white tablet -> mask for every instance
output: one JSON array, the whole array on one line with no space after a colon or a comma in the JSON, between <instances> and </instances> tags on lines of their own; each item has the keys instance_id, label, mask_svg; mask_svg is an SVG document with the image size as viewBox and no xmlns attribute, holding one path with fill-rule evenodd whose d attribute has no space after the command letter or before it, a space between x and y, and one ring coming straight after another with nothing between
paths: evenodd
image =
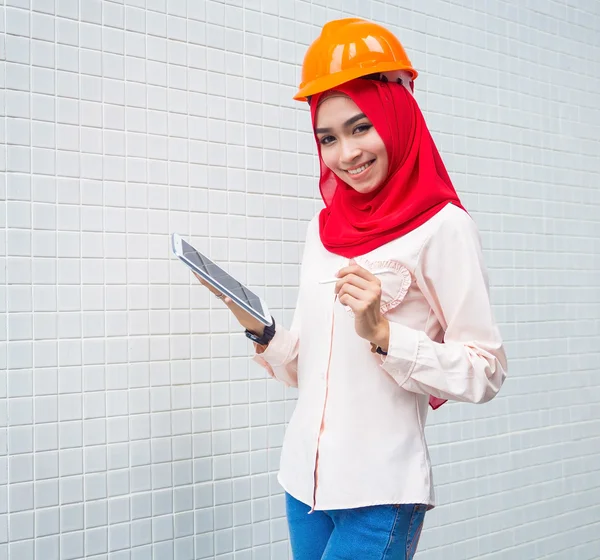
<instances>
[{"instance_id":1,"label":"white tablet","mask_svg":"<svg viewBox=\"0 0 600 560\"><path fill-rule=\"evenodd\" d=\"M273 321L268 309L263 300L188 243L177 234L172 234L172 249L176 256L190 268L201 276L205 281L225 295L232 299L236 304L266 326L272 325Z\"/></svg>"}]
</instances>

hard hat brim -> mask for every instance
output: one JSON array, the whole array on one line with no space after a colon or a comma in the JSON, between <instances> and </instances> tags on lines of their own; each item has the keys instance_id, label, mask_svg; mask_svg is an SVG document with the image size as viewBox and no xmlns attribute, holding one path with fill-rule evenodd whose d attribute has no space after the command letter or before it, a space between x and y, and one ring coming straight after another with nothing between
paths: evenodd
<instances>
[{"instance_id":1,"label":"hard hat brim","mask_svg":"<svg viewBox=\"0 0 600 560\"><path fill-rule=\"evenodd\" d=\"M349 81L372 74L402 70L410 73L413 81L417 78L418 72L410 66L400 65L396 62L387 62L364 68L357 68L345 70L317 78L301 86L293 99L297 101L306 101L309 96L329 90Z\"/></svg>"}]
</instances>

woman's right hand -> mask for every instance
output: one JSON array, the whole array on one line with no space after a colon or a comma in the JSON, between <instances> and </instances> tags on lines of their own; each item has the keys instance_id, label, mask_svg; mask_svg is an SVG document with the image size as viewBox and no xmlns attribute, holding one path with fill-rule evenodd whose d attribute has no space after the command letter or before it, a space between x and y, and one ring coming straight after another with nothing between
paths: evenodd
<instances>
[{"instance_id":1,"label":"woman's right hand","mask_svg":"<svg viewBox=\"0 0 600 560\"><path fill-rule=\"evenodd\" d=\"M260 337L264 334L264 330L265 326L233 301L232 299L222 294L215 288L209 284L196 273L192 271L200 283L207 288L210 292L223 301L233 314L239 323L243 328Z\"/></svg>"}]
</instances>

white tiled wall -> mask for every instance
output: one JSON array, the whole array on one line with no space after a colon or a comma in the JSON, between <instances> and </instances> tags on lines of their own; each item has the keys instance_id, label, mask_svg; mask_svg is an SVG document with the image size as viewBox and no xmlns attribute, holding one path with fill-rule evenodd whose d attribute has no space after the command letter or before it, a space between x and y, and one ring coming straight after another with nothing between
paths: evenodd
<instances>
[{"instance_id":1,"label":"white tiled wall","mask_svg":"<svg viewBox=\"0 0 600 560\"><path fill-rule=\"evenodd\" d=\"M480 407L452 403L431 414L428 431L441 506L428 515L419 559L600 559L600 148L600 3L592 1L344 0L120 0L0 0L2 100L0 226L0 560L108 559L113 560L288 559L283 501L275 477L285 422L293 409L294 395L247 361L248 346L218 302L207 295L169 253L168 234L177 230L265 294L277 319L289 324L306 224L318 207L315 156L306 107L291 100L305 49L325 20L358 14L388 25L403 41L420 73L416 93L457 187L482 231L496 309L510 358L510 376L499 399Z\"/></svg>"}]
</instances>

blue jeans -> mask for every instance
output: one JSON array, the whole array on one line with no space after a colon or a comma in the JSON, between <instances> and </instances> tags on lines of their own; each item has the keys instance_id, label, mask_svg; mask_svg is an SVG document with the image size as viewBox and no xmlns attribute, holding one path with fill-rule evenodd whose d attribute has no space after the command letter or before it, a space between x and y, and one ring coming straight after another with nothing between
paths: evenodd
<instances>
[{"instance_id":1,"label":"blue jeans","mask_svg":"<svg viewBox=\"0 0 600 560\"><path fill-rule=\"evenodd\" d=\"M381 505L339 510L315 511L309 515L310 507L286 493L286 506L293 560L411 560L415 554L421 531L427 506L422 504Z\"/></svg>"}]
</instances>

